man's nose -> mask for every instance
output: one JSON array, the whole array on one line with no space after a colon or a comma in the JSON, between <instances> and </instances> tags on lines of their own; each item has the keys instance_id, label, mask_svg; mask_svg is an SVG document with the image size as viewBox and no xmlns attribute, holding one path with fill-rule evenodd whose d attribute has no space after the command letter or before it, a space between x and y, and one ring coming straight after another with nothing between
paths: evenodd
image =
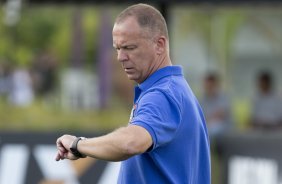
<instances>
[{"instance_id":1,"label":"man's nose","mask_svg":"<svg viewBox=\"0 0 282 184\"><path fill-rule=\"evenodd\" d=\"M117 54L117 60L121 62L129 60L128 59L128 55L126 54L127 53L122 50L119 50Z\"/></svg>"}]
</instances>

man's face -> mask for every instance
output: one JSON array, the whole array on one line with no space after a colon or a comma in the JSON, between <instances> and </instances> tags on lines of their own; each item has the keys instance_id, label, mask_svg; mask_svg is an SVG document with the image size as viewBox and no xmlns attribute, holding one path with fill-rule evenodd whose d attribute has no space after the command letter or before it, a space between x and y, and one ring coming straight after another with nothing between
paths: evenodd
<instances>
[{"instance_id":1,"label":"man's face","mask_svg":"<svg viewBox=\"0 0 282 184\"><path fill-rule=\"evenodd\" d=\"M155 51L155 43L150 39L145 31L141 28L133 17L130 17L120 23L114 25L113 32L112 31L113 37L113 45L117 52L117 60L121 62L123 68L127 75L130 80L133 80L140 84L149 76L154 72L154 68L155 62L157 55Z\"/></svg>"}]
</instances>

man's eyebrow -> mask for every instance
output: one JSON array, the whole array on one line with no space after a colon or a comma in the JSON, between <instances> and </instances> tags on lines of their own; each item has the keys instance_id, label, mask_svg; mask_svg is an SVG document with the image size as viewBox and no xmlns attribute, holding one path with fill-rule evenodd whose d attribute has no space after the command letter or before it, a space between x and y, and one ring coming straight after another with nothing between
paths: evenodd
<instances>
[{"instance_id":1,"label":"man's eyebrow","mask_svg":"<svg viewBox=\"0 0 282 184\"><path fill-rule=\"evenodd\" d=\"M113 45L114 48L124 48L133 47L137 47L137 45L135 44L128 43L130 44L122 44L119 46L118 46L114 44Z\"/></svg>"}]
</instances>

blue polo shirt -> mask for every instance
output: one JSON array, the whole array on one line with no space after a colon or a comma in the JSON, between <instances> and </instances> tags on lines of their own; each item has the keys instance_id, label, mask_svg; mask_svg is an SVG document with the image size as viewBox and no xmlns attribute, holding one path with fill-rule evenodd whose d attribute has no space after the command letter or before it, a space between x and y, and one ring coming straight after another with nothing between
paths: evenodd
<instances>
[{"instance_id":1,"label":"blue polo shirt","mask_svg":"<svg viewBox=\"0 0 282 184\"><path fill-rule=\"evenodd\" d=\"M118 182L120 184L210 184L210 153L208 136L204 116L197 100L183 76L182 69L180 66L169 66L160 69L154 73L141 84L135 87L135 96L133 109L129 124L140 126L146 129L151 135L153 142L152 147L146 152L142 154L134 156L122 162Z\"/></svg>"}]
</instances>

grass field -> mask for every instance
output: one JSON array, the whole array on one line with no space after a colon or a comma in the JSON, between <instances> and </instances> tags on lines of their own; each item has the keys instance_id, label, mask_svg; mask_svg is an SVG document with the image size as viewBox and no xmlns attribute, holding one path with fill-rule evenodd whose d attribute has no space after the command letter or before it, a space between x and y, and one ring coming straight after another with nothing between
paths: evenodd
<instances>
[{"instance_id":1,"label":"grass field","mask_svg":"<svg viewBox=\"0 0 282 184\"><path fill-rule=\"evenodd\" d=\"M39 100L27 107L16 107L3 102L3 100L0 104L0 130L3 131L62 131L70 130L87 131L104 131L111 130L120 126L128 124L130 109L129 107L124 107L121 105L117 107L110 107L105 110L94 109L88 110L64 110L56 105L52 104L46 104Z\"/></svg>"}]
</instances>

